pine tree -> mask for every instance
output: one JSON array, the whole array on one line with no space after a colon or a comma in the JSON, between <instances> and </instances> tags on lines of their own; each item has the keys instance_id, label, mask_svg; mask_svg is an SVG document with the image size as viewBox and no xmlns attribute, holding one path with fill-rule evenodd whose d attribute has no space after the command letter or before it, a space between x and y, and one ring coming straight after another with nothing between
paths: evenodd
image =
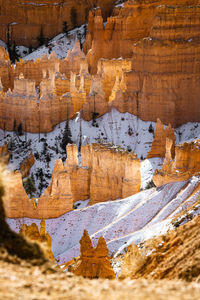
<instances>
[{"instance_id":1,"label":"pine tree","mask_svg":"<svg viewBox=\"0 0 200 300\"><path fill-rule=\"evenodd\" d=\"M39 42L39 46L42 46L45 42L45 40L43 32L43 27L41 26L40 34L37 38L38 42Z\"/></svg>"},{"instance_id":2,"label":"pine tree","mask_svg":"<svg viewBox=\"0 0 200 300\"><path fill-rule=\"evenodd\" d=\"M75 7L72 7L70 13L71 22L73 27L77 27L77 11Z\"/></svg>"},{"instance_id":3,"label":"pine tree","mask_svg":"<svg viewBox=\"0 0 200 300\"><path fill-rule=\"evenodd\" d=\"M64 21L63 24L63 33L67 34L65 35L68 36L68 25L67 21Z\"/></svg>"},{"instance_id":4,"label":"pine tree","mask_svg":"<svg viewBox=\"0 0 200 300\"><path fill-rule=\"evenodd\" d=\"M69 125L69 121L68 112L67 115L67 119L66 121L64 133L61 145L61 147L65 152L67 144L71 144L73 143L71 137L72 139L71 131Z\"/></svg>"},{"instance_id":5,"label":"pine tree","mask_svg":"<svg viewBox=\"0 0 200 300\"><path fill-rule=\"evenodd\" d=\"M21 136L23 135L23 129L22 124L21 122L18 126L17 131L18 135Z\"/></svg>"},{"instance_id":6,"label":"pine tree","mask_svg":"<svg viewBox=\"0 0 200 300\"><path fill-rule=\"evenodd\" d=\"M35 186L34 181L31 177L27 177L27 178L23 180L23 184L27 194L30 196L31 199L36 190Z\"/></svg>"}]
</instances>

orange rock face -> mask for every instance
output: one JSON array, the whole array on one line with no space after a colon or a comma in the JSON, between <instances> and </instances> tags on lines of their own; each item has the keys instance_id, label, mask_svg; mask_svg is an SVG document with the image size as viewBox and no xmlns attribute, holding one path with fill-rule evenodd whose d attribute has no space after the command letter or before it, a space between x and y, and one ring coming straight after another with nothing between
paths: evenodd
<instances>
[{"instance_id":1,"label":"orange rock face","mask_svg":"<svg viewBox=\"0 0 200 300\"><path fill-rule=\"evenodd\" d=\"M51 237L48 232L45 231L45 221L46 220L42 219L40 225L40 233L38 227L35 223L33 223L29 226L25 224L22 225L19 233L22 234L30 239L34 241L38 241L38 242L46 244L47 248L47 257L54 262L55 260L53 254L51 250L52 245L52 241Z\"/></svg>"},{"instance_id":2,"label":"orange rock face","mask_svg":"<svg viewBox=\"0 0 200 300\"><path fill-rule=\"evenodd\" d=\"M34 0L30 2L29 0L20 0L16 1L10 0L5 1L1 0L0 3L1 12L0 19L0 39L7 41L7 34L9 30L11 44L15 41L17 45L34 46L38 46L38 38L41 34L41 30L44 38L51 38L63 31L63 22L67 22L68 26L68 30L85 23L87 19L89 9L95 4L101 7L105 18L111 13L115 0L99 0L97 1L93 0L89 1L63 0L41 0ZM71 10L73 7L76 11L77 16L75 18L71 18Z\"/></svg>"},{"instance_id":3,"label":"orange rock face","mask_svg":"<svg viewBox=\"0 0 200 300\"><path fill-rule=\"evenodd\" d=\"M8 146L5 142L3 146L0 146L0 162L4 164L8 164L10 156L10 154L8 150Z\"/></svg>"},{"instance_id":4,"label":"orange rock face","mask_svg":"<svg viewBox=\"0 0 200 300\"><path fill-rule=\"evenodd\" d=\"M194 175L198 175L200 172L200 140L196 140L195 142L187 143L182 144L175 147L175 158L173 159L171 155L171 149L173 145L173 141L167 138L166 149L166 154L162 169L160 170L156 170L153 180L156 186L160 186L167 183L179 181L183 181L188 179Z\"/></svg>"},{"instance_id":5,"label":"orange rock face","mask_svg":"<svg viewBox=\"0 0 200 300\"><path fill-rule=\"evenodd\" d=\"M141 180L140 167L140 162L134 154L108 145L102 145L95 144L83 146L81 152L81 165L78 164L78 153L76 144L67 146L67 151L68 157L64 166L61 160L56 160L54 168L51 183L40 198L29 200L27 195L24 190L20 173L13 174L13 184L16 195L13 190L8 193L8 198L5 204L6 216L10 218L25 217L40 219L43 218L56 218L73 209L74 202L81 200L86 200L90 198L90 204L127 197L140 191Z\"/></svg>"},{"instance_id":6,"label":"orange rock face","mask_svg":"<svg viewBox=\"0 0 200 300\"><path fill-rule=\"evenodd\" d=\"M172 158L174 157L175 151L175 139L174 130L169 123L168 127L165 130L164 127L162 123L158 118L157 120L155 132L155 136L152 144L151 149L147 155L147 158L158 157L165 157L166 151L166 140L167 138L172 140L171 153Z\"/></svg>"},{"instance_id":7,"label":"orange rock face","mask_svg":"<svg viewBox=\"0 0 200 300\"><path fill-rule=\"evenodd\" d=\"M100 237L96 248L97 249L93 248L92 243L87 231L85 229L82 237L80 241L80 251L81 253L80 258L75 266L68 269L76 275L81 276L92 279L95 278L100 278L115 279L115 274L112 268L109 260L108 251L106 243L103 237Z\"/></svg>"},{"instance_id":8,"label":"orange rock face","mask_svg":"<svg viewBox=\"0 0 200 300\"><path fill-rule=\"evenodd\" d=\"M123 113L128 111L146 121L156 121L158 117L165 124L171 124L176 127L189 121L200 122L200 110L198 100L200 86L199 62L200 9L198 5L199 1L192 1L190 7L187 1L160 0L154 1L149 0L144 2L138 1L128 1L121 10L109 19L104 30L103 20L98 9L94 13L90 13L89 30L85 45L85 55L80 49L78 41L74 48L62 62L52 53L48 59L45 55L34 62L25 62L21 60L15 67L11 66L6 52L0 48L0 74L2 78L2 83L0 97L0 129L12 130L15 119L18 126L21 122L24 130L31 132L51 132L55 125L65 120L68 112L69 118L73 118L78 111L82 109L82 117L86 120L91 120L94 113L100 116L106 113L113 107Z\"/></svg>"},{"instance_id":9,"label":"orange rock face","mask_svg":"<svg viewBox=\"0 0 200 300\"><path fill-rule=\"evenodd\" d=\"M29 174L31 168L34 164L35 163L35 159L33 154L32 151L31 151L28 157L25 158L20 165L20 171L22 175L22 177L27 177Z\"/></svg>"}]
</instances>

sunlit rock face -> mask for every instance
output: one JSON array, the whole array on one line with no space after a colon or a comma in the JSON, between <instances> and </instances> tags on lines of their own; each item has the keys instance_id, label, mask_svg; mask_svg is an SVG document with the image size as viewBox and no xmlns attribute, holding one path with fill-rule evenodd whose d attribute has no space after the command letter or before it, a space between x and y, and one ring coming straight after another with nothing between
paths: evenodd
<instances>
[{"instance_id":1,"label":"sunlit rock face","mask_svg":"<svg viewBox=\"0 0 200 300\"><path fill-rule=\"evenodd\" d=\"M1 164L5 164L7 165L9 161L10 155L10 154L8 150L8 146L5 142L3 146L0 146L0 162Z\"/></svg>"},{"instance_id":2,"label":"sunlit rock face","mask_svg":"<svg viewBox=\"0 0 200 300\"><path fill-rule=\"evenodd\" d=\"M126 2L118 14L108 19L105 29L100 12L91 13L89 20L89 31L84 48L87 58L90 72L94 75L97 71L98 60L101 57L109 59L122 57L124 58L128 57L132 59L132 72L126 73L127 94L118 93L118 102L132 101L131 110L128 106L128 111L137 115L144 120L156 121L158 117L166 124L171 123L174 128L189 121L199 121L200 115L198 102L199 88L199 71L198 67L199 61L199 41L200 25L199 18L200 10L198 5L199 1L192 1L189 6L188 1L174 1L167 0L163 1L130 1Z\"/></svg>"},{"instance_id":3,"label":"sunlit rock face","mask_svg":"<svg viewBox=\"0 0 200 300\"><path fill-rule=\"evenodd\" d=\"M171 126L170 123L167 128L164 128L164 127L161 121L158 118L156 125L155 134L154 139L152 144L151 149L147 155L147 158L158 157L165 157L166 151L166 139L169 138L172 140L171 155L173 157L174 157L175 147L175 139L174 130ZM149 130L154 130L150 128Z\"/></svg>"},{"instance_id":4,"label":"sunlit rock face","mask_svg":"<svg viewBox=\"0 0 200 300\"><path fill-rule=\"evenodd\" d=\"M81 165L78 164L78 151L76 145L67 146L67 151L68 157L64 165L61 160L56 160L50 185L39 199L35 199L29 200L22 184L22 178L20 173L16 173L12 174L13 178L13 185L15 193L10 190L8 194L8 198L5 204L6 216L10 218L24 217L35 218L53 218L58 217L73 209L73 204L79 200L86 200L90 198L90 204L127 197L132 195L140 191L141 180L140 167L140 162L134 153L130 153L118 147L114 147L110 145L106 145L93 144L84 146L81 151Z\"/></svg>"},{"instance_id":5,"label":"sunlit rock face","mask_svg":"<svg viewBox=\"0 0 200 300\"><path fill-rule=\"evenodd\" d=\"M78 261L75 265L76 266L71 267L70 270L72 272L76 275L81 276L92 279L95 278L102 278L115 279L115 274L111 266L111 264L109 260L110 258L108 255L108 249L105 241L103 237L100 237L96 248L93 248L93 246L90 238L88 233L85 229L82 237L80 241L80 250L81 252L80 257Z\"/></svg>"},{"instance_id":6,"label":"sunlit rock face","mask_svg":"<svg viewBox=\"0 0 200 300\"><path fill-rule=\"evenodd\" d=\"M101 0L97 1L93 0L89 1L64 0L31 0L33 1L25 0L21 0L17 1L9 0L6 1L2 0L0 2L1 15L0 22L0 39L7 41L7 33L9 32L11 43L15 41L17 45L34 46L38 46L38 37L51 38L63 31L63 22L67 22L68 30L82 24L86 23L88 15L88 11L92 8L94 4L101 7L105 19L111 12L115 1L116 0ZM76 12L71 14L71 9Z\"/></svg>"},{"instance_id":7,"label":"sunlit rock face","mask_svg":"<svg viewBox=\"0 0 200 300\"><path fill-rule=\"evenodd\" d=\"M23 235L33 241L36 241L44 245L44 249L46 250L46 254L48 258L54 262L55 260L51 249L52 245L52 241L51 237L48 232L45 231L45 219L42 219L40 225L40 230L39 232L38 226L34 223L33 223L30 225L22 224L21 228L19 233Z\"/></svg>"},{"instance_id":8,"label":"sunlit rock face","mask_svg":"<svg viewBox=\"0 0 200 300\"><path fill-rule=\"evenodd\" d=\"M156 170L153 180L156 186L160 186L172 182L182 181L186 180L194 175L200 174L200 139L190 143L186 143L175 146L175 155L174 160L171 154L171 150L173 146L173 142L171 139L167 139L166 146L166 153L164 162L161 170Z\"/></svg>"}]
</instances>

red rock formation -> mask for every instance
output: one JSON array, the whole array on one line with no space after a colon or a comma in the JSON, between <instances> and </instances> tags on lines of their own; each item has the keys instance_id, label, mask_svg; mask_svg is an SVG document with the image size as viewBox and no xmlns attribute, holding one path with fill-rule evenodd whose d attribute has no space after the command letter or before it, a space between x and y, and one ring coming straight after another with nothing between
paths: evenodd
<instances>
[{"instance_id":1,"label":"red rock formation","mask_svg":"<svg viewBox=\"0 0 200 300\"><path fill-rule=\"evenodd\" d=\"M20 231L19 233L24 235L24 236L29 238L30 240L40 242L38 243L43 243L46 247L47 248L46 251L47 257L54 262L55 262L55 260L53 254L51 250L52 245L52 241L51 237L48 232L45 231L45 219L42 219L40 225L40 233L38 227L35 223L33 223L29 226L25 224L24 224L21 226Z\"/></svg>"},{"instance_id":2,"label":"red rock formation","mask_svg":"<svg viewBox=\"0 0 200 300\"><path fill-rule=\"evenodd\" d=\"M110 262L110 258L108 255L108 251L106 243L103 237L100 237L96 248L97 249L93 248L91 240L87 231L85 229L82 237L80 241L80 250L81 254L79 259L76 265L69 268L69 271L73 272L76 276L81 276L92 279L95 278L100 278L115 279L115 274L111 266Z\"/></svg>"},{"instance_id":3,"label":"red rock formation","mask_svg":"<svg viewBox=\"0 0 200 300\"><path fill-rule=\"evenodd\" d=\"M200 114L198 102L198 96L200 92L198 61L200 56L198 50L199 44L200 24L199 20L200 10L197 1L192 1L193 5L188 6L186 1L179 1L178 6L171 0L149 1L144 2L138 1L128 1L119 14L109 19L107 24L108 28L104 30L99 10L96 10L96 18L90 13L89 32L85 48L93 47L88 52L87 57L81 52L78 42L64 61L58 60L53 52L49 58L45 56L35 62L23 62L17 63L15 68L10 66L5 50L1 50L0 55L1 60L0 69L2 76L2 82L5 93L1 90L0 97L0 127L12 131L14 121L23 124L23 128L31 132L50 132L57 123L65 120L68 111L69 118L73 118L78 111L82 108L82 117L86 120L91 120L94 112L100 116L114 107L123 113L127 111L147 121L156 121L158 117L166 124L171 123L173 128L189 121L200 121ZM100 56L109 57L116 57L120 54L129 57L128 59L107 60L103 59L98 60ZM93 73L93 66L98 69L96 75L89 74L89 70ZM40 93L35 94L35 87L40 87ZM159 5L167 2L172 6ZM146 22L146 15L150 16ZM150 35L144 39L143 35ZM129 53L120 53L127 50ZM92 40L90 46L88 39ZM24 78L19 74L24 73ZM20 78L14 80L15 76ZM115 25L109 27L111 23ZM131 32L130 28L135 28ZM41 119L46 121L41 123Z\"/></svg>"},{"instance_id":4,"label":"red rock formation","mask_svg":"<svg viewBox=\"0 0 200 300\"><path fill-rule=\"evenodd\" d=\"M3 164L8 164L10 158L10 154L8 150L8 146L5 142L3 146L0 146L0 162Z\"/></svg>"},{"instance_id":5,"label":"red rock formation","mask_svg":"<svg viewBox=\"0 0 200 300\"><path fill-rule=\"evenodd\" d=\"M22 175L22 177L27 177L29 174L31 168L34 164L35 163L35 159L33 154L32 151L31 151L28 157L25 158L20 165L20 171Z\"/></svg>"},{"instance_id":6,"label":"red rock formation","mask_svg":"<svg viewBox=\"0 0 200 300\"><path fill-rule=\"evenodd\" d=\"M93 0L89 1L65 0L57 0L56 2L53 0L32 0L31 2L28 0L20 0L16 1L10 0L5 1L1 0L0 5L1 12L0 19L0 39L7 41L7 33L9 33L11 44L15 41L17 45L34 46L38 45L38 36L44 36L44 38L51 38L63 31L63 22L67 22L68 26L68 30L72 28L85 23L87 19L87 15L90 8L95 4L99 5L102 9L103 14L105 18L111 13L115 0L99 0L97 1ZM71 12L72 6L76 10L77 16L72 23Z\"/></svg>"},{"instance_id":7,"label":"red rock formation","mask_svg":"<svg viewBox=\"0 0 200 300\"><path fill-rule=\"evenodd\" d=\"M141 178L140 171L140 162L134 154L123 150L117 147L112 147L108 145L101 145L95 144L82 147L81 156L81 167L78 163L78 153L76 144L67 146L68 157L64 166L61 160L56 160L54 168L51 183L40 198L29 200L23 188L20 173L13 174L14 189L16 194L14 195L12 190L8 194L8 198L5 204L6 215L10 218L25 217L40 219L43 218L53 218L58 217L73 209L73 203L79 200L86 200L90 198L90 204L110 200L127 197L140 191Z\"/></svg>"},{"instance_id":8,"label":"red rock formation","mask_svg":"<svg viewBox=\"0 0 200 300\"><path fill-rule=\"evenodd\" d=\"M179 181L183 181L188 179L194 175L200 174L200 140L196 140L195 142L187 143L182 144L175 147L175 159L171 155L171 149L173 146L173 142L171 139L167 139L166 148L166 153L164 162L161 170L156 170L153 180L156 186L160 186L167 183Z\"/></svg>"},{"instance_id":9,"label":"red rock formation","mask_svg":"<svg viewBox=\"0 0 200 300\"><path fill-rule=\"evenodd\" d=\"M166 129L165 129L160 119L157 119L156 127L155 132L155 136L152 144L151 149L147 155L147 158L158 157L165 157L166 149L166 140L167 138L172 140L171 155L173 159L175 152L175 140L174 129L172 128L170 123Z\"/></svg>"}]
</instances>

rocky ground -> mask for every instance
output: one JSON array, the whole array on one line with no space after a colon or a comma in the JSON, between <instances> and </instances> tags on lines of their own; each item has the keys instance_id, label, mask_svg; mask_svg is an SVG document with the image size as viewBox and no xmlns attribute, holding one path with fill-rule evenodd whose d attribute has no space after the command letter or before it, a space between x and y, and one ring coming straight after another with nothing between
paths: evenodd
<instances>
[{"instance_id":1,"label":"rocky ground","mask_svg":"<svg viewBox=\"0 0 200 300\"><path fill-rule=\"evenodd\" d=\"M123 299L144 299L155 300L168 299L173 300L199 299L200 291L200 283L188 283L181 281L169 281L131 280L127 279L122 281L116 280L91 280L80 277L73 276L71 273L63 273L47 263L42 266L35 266L19 260L10 262L7 255L4 255L4 259L0 258L0 299L36 299L58 299L56 300L65 299L71 300L82 299L100 299L112 300Z\"/></svg>"}]
</instances>

